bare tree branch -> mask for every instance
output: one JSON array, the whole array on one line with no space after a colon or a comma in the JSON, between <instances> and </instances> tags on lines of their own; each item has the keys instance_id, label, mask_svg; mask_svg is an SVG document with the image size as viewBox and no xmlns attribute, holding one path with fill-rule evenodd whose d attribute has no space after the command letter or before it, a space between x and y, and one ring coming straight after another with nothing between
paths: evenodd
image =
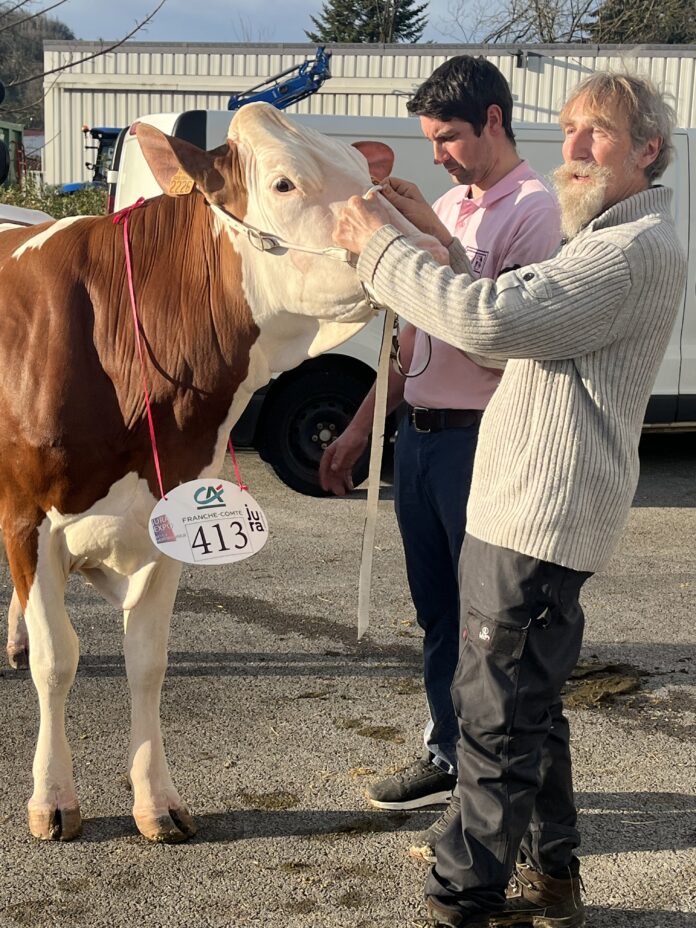
<instances>
[{"instance_id":1,"label":"bare tree branch","mask_svg":"<svg viewBox=\"0 0 696 928\"><path fill-rule=\"evenodd\" d=\"M492 10L490 0L450 0L445 28L438 29L449 38L454 34L460 34L465 42L502 43L566 43L587 42L627 44L680 44L696 42L696 18L694 14L694 0L589 0L504 0Z\"/></svg>"},{"instance_id":2,"label":"bare tree branch","mask_svg":"<svg viewBox=\"0 0 696 928\"><path fill-rule=\"evenodd\" d=\"M20 0L13 7L7 8L3 5L0 9L0 19L4 18L12 14L23 7L35 1L33 0Z\"/></svg>"},{"instance_id":3,"label":"bare tree branch","mask_svg":"<svg viewBox=\"0 0 696 928\"><path fill-rule=\"evenodd\" d=\"M451 0L448 7L447 34L460 33L466 41L479 41L485 44L508 43L529 43L580 42L587 40L589 28L588 20L599 7L602 0L503 0L503 4L492 11L490 2L483 0Z\"/></svg>"},{"instance_id":4,"label":"bare tree branch","mask_svg":"<svg viewBox=\"0 0 696 928\"><path fill-rule=\"evenodd\" d=\"M588 30L592 41L605 43L654 44L690 44L696 41L696 23L693 0L632 0L631 4L612 0L604 0Z\"/></svg>"},{"instance_id":5,"label":"bare tree branch","mask_svg":"<svg viewBox=\"0 0 696 928\"><path fill-rule=\"evenodd\" d=\"M160 0L157 6L141 22L137 23L133 30L117 42L102 48L96 52L50 70L39 73L8 84L7 87L18 87L53 74L67 70L77 65L96 58L108 53L121 46L151 21L157 13L163 7L167 0Z\"/></svg>"},{"instance_id":6,"label":"bare tree branch","mask_svg":"<svg viewBox=\"0 0 696 928\"><path fill-rule=\"evenodd\" d=\"M273 35L274 29L272 25L268 23L258 28L253 28L250 18L241 13L237 13L237 19L238 25L231 28L236 41L245 43L258 42L266 43L270 41Z\"/></svg>"},{"instance_id":7,"label":"bare tree branch","mask_svg":"<svg viewBox=\"0 0 696 928\"><path fill-rule=\"evenodd\" d=\"M58 0L55 3L37 12L18 20L13 21L5 26L0 27L0 33L1 33L7 30L16 28L30 21L39 17L64 4L68 0Z\"/></svg>"},{"instance_id":8,"label":"bare tree branch","mask_svg":"<svg viewBox=\"0 0 696 928\"><path fill-rule=\"evenodd\" d=\"M13 120L17 120L17 117L23 114L30 114L36 107L38 103L43 103L59 79L57 75L43 90L41 95L21 105L14 104L11 109Z\"/></svg>"}]
</instances>

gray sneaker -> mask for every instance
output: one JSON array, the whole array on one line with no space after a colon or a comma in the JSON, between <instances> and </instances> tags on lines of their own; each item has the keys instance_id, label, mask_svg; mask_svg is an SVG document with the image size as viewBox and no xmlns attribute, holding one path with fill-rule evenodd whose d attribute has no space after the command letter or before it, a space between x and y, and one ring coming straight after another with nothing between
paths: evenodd
<instances>
[{"instance_id":1,"label":"gray sneaker","mask_svg":"<svg viewBox=\"0 0 696 928\"><path fill-rule=\"evenodd\" d=\"M420 860L433 865L436 861L435 851L437 843L453 819L459 819L461 815L461 804L460 797L454 792L446 809L433 823L428 829L417 835L413 845L409 849L409 856Z\"/></svg>"},{"instance_id":2,"label":"gray sneaker","mask_svg":"<svg viewBox=\"0 0 696 928\"><path fill-rule=\"evenodd\" d=\"M431 762L429 754L389 777L369 786L366 792L370 804L377 808L387 810L410 810L445 803L449 798L456 783L456 776L445 772Z\"/></svg>"}]
</instances>

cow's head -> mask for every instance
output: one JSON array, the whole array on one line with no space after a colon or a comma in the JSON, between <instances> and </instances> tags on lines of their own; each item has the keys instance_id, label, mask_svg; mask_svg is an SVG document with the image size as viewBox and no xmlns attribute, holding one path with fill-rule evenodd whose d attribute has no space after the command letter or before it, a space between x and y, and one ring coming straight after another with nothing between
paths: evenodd
<instances>
[{"instance_id":1,"label":"cow's head","mask_svg":"<svg viewBox=\"0 0 696 928\"><path fill-rule=\"evenodd\" d=\"M178 195L190 191L195 184L209 202L248 224L290 242L319 250L334 247L332 236L338 206L350 196L366 192L373 182L390 174L394 152L381 142L365 142L353 146L292 122L271 105L261 103L244 105L232 120L226 145L207 153L179 139L172 138L147 125L139 123L136 132L145 156L163 192ZM238 231L216 213L217 232L228 235L243 258L245 293L256 320L262 330L272 318L289 314L312 318L317 339L310 353L329 348L351 335L369 318L369 310L353 267L328 256L287 249L278 253L260 252ZM329 323L344 322L339 331Z\"/></svg>"}]
</instances>

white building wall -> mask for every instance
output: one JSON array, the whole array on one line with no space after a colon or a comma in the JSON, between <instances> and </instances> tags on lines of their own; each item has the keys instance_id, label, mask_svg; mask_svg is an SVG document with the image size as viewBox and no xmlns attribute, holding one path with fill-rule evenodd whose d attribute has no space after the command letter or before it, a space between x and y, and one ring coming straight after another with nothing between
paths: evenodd
<instances>
[{"instance_id":1,"label":"white building wall","mask_svg":"<svg viewBox=\"0 0 696 928\"><path fill-rule=\"evenodd\" d=\"M350 46L332 46L331 78L318 93L289 108L288 112L352 115L407 116L406 101L414 90L440 64L455 54L482 54L495 64L510 82L515 102L514 119L527 122L555 122L563 100L577 83L594 70L627 68L649 76L673 98L680 126L696 128L696 46L665 46L630 48L615 46L494 46L440 45ZM46 183L55 184L87 179L81 126L126 126L143 114L198 109L225 109L230 92L242 91L314 54L315 45L201 45L128 43L114 51L45 78L45 133L44 170ZM76 61L99 50L96 43L49 41L44 43L45 71Z\"/></svg>"}]
</instances>

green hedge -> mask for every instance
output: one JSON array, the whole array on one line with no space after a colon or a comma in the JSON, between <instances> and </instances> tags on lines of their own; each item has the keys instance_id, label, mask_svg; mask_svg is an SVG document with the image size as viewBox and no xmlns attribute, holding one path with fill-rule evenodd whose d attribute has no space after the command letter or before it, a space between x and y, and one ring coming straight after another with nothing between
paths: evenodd
<instances>
[{"instance_id":1,"label":"green hedge","mask_svg":"<svg viewBox=\"0 0 696 928\"><path fill-rule=\"evenodd\" d=\"M0 187L0 202L19 207L41 210L56 218L78 215L97 215L104 214L106 210L107 195L106 190L97 188L89 188L67 195L61 195L53 189L46 188L42 190L36 185L28 183L22 187L14 186Z\"/></svg>"}]
</instances>

